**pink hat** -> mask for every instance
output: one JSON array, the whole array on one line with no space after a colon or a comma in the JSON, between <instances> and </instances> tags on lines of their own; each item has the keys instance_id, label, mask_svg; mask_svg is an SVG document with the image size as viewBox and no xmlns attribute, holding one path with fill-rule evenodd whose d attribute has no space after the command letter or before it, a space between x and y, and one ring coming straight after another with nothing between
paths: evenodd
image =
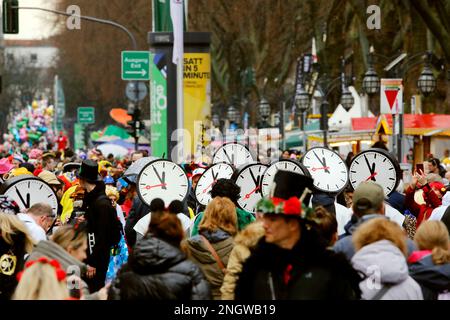
<instances>
[{"instance_id":1,"label":"pink hat","mask_svg":"<svg viewBox=\"0 0 450 320\"><path fill-rule=\"evenodd\" d=\"M42 150L38 149L32 149L29 153L29 158L32 159L39 159L42 155L43 154Z\"/></svg>"},{"instance_id":2,"label":"pink hat","mask_svg":"<svg viewBox=\"0 0 450 320\"><path fill-rule=\"evenodd\" d=\"M7 158L4 158L0 160L0 174L2 175L10 171L10 170L15 167L9 162Z\"/></svg>"}]
</instances>

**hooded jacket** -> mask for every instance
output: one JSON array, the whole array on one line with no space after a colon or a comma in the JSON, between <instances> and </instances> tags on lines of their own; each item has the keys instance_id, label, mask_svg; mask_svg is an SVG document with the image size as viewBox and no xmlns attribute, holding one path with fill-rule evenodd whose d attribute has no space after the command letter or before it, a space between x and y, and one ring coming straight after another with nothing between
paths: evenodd
<instances>
[{"instance_id":1,"label":"hooded jacket","mask_svg":"<svg viewBox=\"0 0 450 320\"><path fill-rule=\"evenodd\" d=\"M424 300L420 286L414 279L409 276L407 263L405 257L398 247L388 240L380 240L361 248L353 257L351 261L354 268L367 277L360 283L360 288L362 292L362 299L366 300L370 300L386 285L391 286L387 292L381 297L381 300Z\"/></svg>"},{"instance_id":2,"label":"hooded jacket","mask_svg":"<svg viewBox=\"0 0 450 320\"><path fill-rule=\"evenodd\" d=\"M257 221L250 224L235 237L234 242L235 245L230 254L227 267L227 271L224 277L223 283L220 291L222 300L233 300L235 295L234 294L236 283L242 270L243 263L247 260L251 253L265 233L262 222L261 221Z\"/></svg>"},{"instance_id":3,"label":"hooded jacket","mask_svg":"<svg viewBox=\"0 0 450 320\"><path fill-rule=\"evenodd\" d=\"M440 265L435 265L432 259L431 251L424 252L423 250L412 254L408 260L409 266L409 272L412 278L418 282L422 289L422 292L425 300L437 300L440 293L446 291L450 291L450 264L448 263ZM420 253L426 253L424 255Z\"/></svg>"},{"instance_id":4,"label":"hooded jacket","mask_svg":"<svg viewBox=\"0 0 450 320\"><path fill-rule=\"evenodd\" d=\"M337 241L333 247L334 252L342 253L346 256L349 261L351 260L355 253L355 249L352 240L352 235L360 225L372 219L377 218L383 217L387 219L387 217L383 215L377 214L368 214L358 219L353 214L352 218L344 228L346 233ZM412 240L408 238L407 240L408 254L410 254L416 249L416 245Z\"/></svg>"},{"instance_id":5,"label":"hooded jacket","mask_svg":"<svg viewBox=\"0 0 450 320\"><path fill-rule=\"evenodd\" d=\"M248 259L244 263L236 285L235 300L338 300L359 299L360 294L358 285L361 279L344 256L327 249L314 228L310 229L302 225L300 240L291 250L284 249L274 244L267 243L264 237L260 240Z\"/></svg>"},{"instance_id":6,"label":"hooded jacket","mask_svg":"<svg viewBox=\"0 0 450 320\"><path fill-rule=\"evenodd\" d=\"M67 274L69 276L73 274L81 278L81 284L80 290L84 299L89 300L98 300L99 298L98 293L90 294L88 287L86 283L82 278L85 277L87 267L85 264L71 256L67 251L53 241L40 241L28 257L27 261L32 261L44 256L50 259L55 259L60 263L62 268Z\"/></svg>"},{"instance_id":7,"label":"hooded jacket","mask_svg":"<svg viewBox=\"0 0 450 320\"><path fill-rule=\"evenodd\" d=\"M198 266L186 259L185 254L181 250L162 240L154 237L149 234L137 243L130 257L128 262L119 272L116 278L111 285L108 296L109 300L201 300L210 299L210 292L208 284Z\"/></svg>"},{"instance_id":8,"label":"hooded jacket","mask_svg":"<svg viewBox=\"0 0 450 320\"><path fill-rule=\"evenodd\" d=\"M197 235L187 241L187 248L189 251L189 259L200 267L209 283L211 288L213 299L217 300L221 298L220 288L221 288L224 278L224 273L220 268L216 260L203 241L199 234ZM201 231L201 234L206 238L217 253L217 254L224 265L226 267L228 263L229 257L234 245L233 239L231 235L220 229L213 232Z\"/></svg>"}]
</instances>

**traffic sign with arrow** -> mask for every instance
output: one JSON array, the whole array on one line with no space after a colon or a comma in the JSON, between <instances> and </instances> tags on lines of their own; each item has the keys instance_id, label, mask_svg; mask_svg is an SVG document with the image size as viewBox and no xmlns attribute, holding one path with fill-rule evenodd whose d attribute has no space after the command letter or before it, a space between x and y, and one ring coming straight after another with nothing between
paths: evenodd
<instances>
[{"instance_id":1,"label":"traffic sign with arrow","mask_svg":"<svg viewBox=\"0 0 450 320\"><path fill-rule=\"evenodd\" d=\"M122 51L122 80L149 80L150 60L150 55L148 51Z\"/></svg>"}]
</instances>

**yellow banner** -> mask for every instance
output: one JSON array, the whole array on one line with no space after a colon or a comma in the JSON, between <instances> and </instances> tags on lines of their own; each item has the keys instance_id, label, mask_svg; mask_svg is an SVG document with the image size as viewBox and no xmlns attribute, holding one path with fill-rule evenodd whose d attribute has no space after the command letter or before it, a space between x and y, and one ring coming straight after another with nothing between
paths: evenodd
<instances>
[{"instance_id":1,"label":"yellow banner","mask_svg":"<svg viewBox=\"0 0 450 320\"><path fill-rule=\"evenodd\" d=\"M211 62L209 53L184 53L184 128L190 132L190 141L185 141L185 153L190 152L193 156L198 148L201 148L201 124L206 125L207 118L210 119L211 107Z\"/></svg>"}]
</instances>

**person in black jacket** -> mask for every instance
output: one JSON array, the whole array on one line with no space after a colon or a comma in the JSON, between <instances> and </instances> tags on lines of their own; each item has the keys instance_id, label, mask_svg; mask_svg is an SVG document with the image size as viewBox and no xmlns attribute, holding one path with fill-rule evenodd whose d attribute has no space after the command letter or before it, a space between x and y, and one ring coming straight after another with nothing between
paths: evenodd
<instances>
[{"instance_id":1,"label":"person in black jacket","mask_svg":"<svg viewBox=\"0 0 450 320\"><path fill-rule=\"evenodd\" d=\"M176 215L165 211L153 212L148 231L144 238L138 241L126 265L124 265L111 285L108 296L109 300L199 300L210 299L211 295L209 285L198 266L188 260L180 248L180 244L184 236L184 232L180 222Z\"/></svg>"},{"instance_id":2,"label":"person in black jacket","mask_svg":"<svg viewBox=\"0 0 450 320\"><path fill-rule=\"evenodd\" d=\"M117 217L116 211L111 202L105 193L105 186L98 172L98 167L97 163L91 160L85 160L82 164L78 175L81 187L85 189L82 209L85 213L85 218L87 222L88 238L87 262L88 266L87 276L89 288L91 292L95 292L101 289L105 284L106 273L108 268L111 247L115 246L120 239L120 233L121 227Z\"/></svg>"},{"instance_id":3,"label":"person in black jacket","mask_svg":"<svg viewBox=\"0 0 450 320\"><path fill-rule=\"evenodd\" d=\"M326 249L330 240L322 237L316 224L308 218L312 210L305 207L302 203L308 188L312 186L312 179L295 173L279 170L274 179L275 186L272 198L264 198L257 204L257 212L263 215L263 225L266 233L244 264L236 286L235 295L236 300L276 300L337 300L360 299L360 291L359 287L360 277L343 255L338 254Z\"/></svg>"}]
</instances>

